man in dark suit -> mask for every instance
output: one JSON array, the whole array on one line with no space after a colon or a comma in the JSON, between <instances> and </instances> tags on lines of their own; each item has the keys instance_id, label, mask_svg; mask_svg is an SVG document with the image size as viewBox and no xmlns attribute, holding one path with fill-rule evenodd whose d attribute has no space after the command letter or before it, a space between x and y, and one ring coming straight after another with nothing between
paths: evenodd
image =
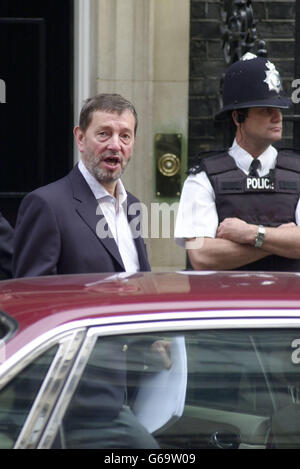
<instances>
[{"instance_id":1,"label":"man in dark suit","mask_svg":"<svg viewBox=\"0 0 300 469\"><path fill-rule=\"evenodd\" d=\"M137 114L132 104L118 94L100 94L86 101L81 111L79 125L74 130L75 139L82 158L66 177L32 192L23 199L19 211L16 225L14 246L13 273L15 277L102 272L134 272L150 270L145 245L139 231L141 208L138 200L125 190L120 178L132 155L137 127ZM84 381L85 385L78 390L79 408L73 409L66 422L68 429L68 444L77 448L106 447L156 448L158 444L136 419L128 407L124 405L126 378L124 354L117 338L111 338L110 349L121 371L113 370L109 379L99 370L96 381L87 366ZM89 427L85 420L83 430L81 417L91 410L95 418ZM100 350L96 345L94 353L99 353L97 363L105 358L100 342ZM130 434L130 442L125 442L123 433ZM107 408L113 409L102 422L101 417L107 413Z\"/></svg>"},{"instance_id":2,"label":"man in dark suit","mask_svg":"<svg viewBox=\"0 0 300 469\"><path fill-rule=\"evenodd\" d=\"M132 155L137 127L137 114L132 104L119 95L101 94L86 101L81 112L79 126L75 127L74 134L82 159L67 176L53 183L38 189L27 195L22 201L17 218L14 247L13 272L14 277L22 277L59 274L103 272L133 272L150 270L145 244L139 232L141 208L137 199L125 190L120 178Z\"/></svg>"}]
</instances>

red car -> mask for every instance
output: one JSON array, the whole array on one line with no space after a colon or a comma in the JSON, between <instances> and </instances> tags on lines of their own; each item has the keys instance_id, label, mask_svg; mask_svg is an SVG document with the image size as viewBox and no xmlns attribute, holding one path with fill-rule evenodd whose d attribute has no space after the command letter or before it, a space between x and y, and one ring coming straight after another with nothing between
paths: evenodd
<instances>
[{"instance_id":1,"label":"red car","mask_svg":"<svg viewBox=\"0 0 300 469\"><path fill-rule=\"evenodd\" d=\"M48 277L2 281L0 287L0 448L70 448L101 447L110 448L135 447L133 443L103 442L103 417L108 410L102 386L115 386L123 395L125 404L160 449L239 448L298 448L300 444L300 276L296 273L192 272L172 273L120 274L110 275L102 274ZM97 431L90 432L91 421Z\"/></svg>"}]
</instances>

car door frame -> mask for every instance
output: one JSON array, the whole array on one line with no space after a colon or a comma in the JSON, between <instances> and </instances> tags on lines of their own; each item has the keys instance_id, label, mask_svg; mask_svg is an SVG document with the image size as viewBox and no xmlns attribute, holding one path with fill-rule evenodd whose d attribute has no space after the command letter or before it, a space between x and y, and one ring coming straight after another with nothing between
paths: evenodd
<instances>
[{"instance_id":1,"label":"car door frame","mask_svg":"<svg viewBox=\"0 0 300 469\"><path fill-rule=\"evenodd\" d=\"M49 348L57 343L59 348L51 364L45 379L35 399L14 447L19 448L50 448L58 432L64 415L98 337L114 335L156 333L169 332L176 333L195 330L236 328L245 329L300 328L300 310L249 310L245 311L227 310L203 311L187 311L183 310L172 313L161 312L161 313L134 314L122 317L108 317L76 321L59 327L42 336L21 350L0 368L0 389L27 365Z\"/></svg>"}]
</instances>

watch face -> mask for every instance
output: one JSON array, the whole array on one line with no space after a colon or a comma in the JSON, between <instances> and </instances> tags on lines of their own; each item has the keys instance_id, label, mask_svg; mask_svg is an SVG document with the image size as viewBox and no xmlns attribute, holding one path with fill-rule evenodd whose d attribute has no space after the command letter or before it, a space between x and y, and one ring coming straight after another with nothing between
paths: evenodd
<instances>
[{"instance_id":1,"label":"watch face","mask_svg":"<svg viewBox=\"0 0 300 469\"><path fill-rule=\"evenodd\" d=\"M255 247L256 247L260 248L263 244L265 237L265 228L263 226L259 226L258 229L255 241Z\"/></svg>"}]
</instances>

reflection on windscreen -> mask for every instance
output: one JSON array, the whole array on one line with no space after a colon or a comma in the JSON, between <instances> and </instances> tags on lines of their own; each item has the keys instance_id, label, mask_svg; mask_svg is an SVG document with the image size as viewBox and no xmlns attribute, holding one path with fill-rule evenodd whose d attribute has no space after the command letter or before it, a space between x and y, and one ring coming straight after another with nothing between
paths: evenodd
<instances>
[{"instance_id":1,"label":"reflection on windscreen","mask_svg":"<svg viewBox=\"0 0 300 469\"><path fill-rule=\"evenodd\" d=\"M165 333L161 335L133 335L99 338L91 355L69 407L62 426L64 433L64 447L73 448L245 448L300 447L300 377L300 331L296 330L216 330L190 331L178 334Z\"/></svg>"},{"instance_id":2,"label":"reflection on windscreen","mask_svg":"<svg viewBox=\"0 0 300 469\"><path fill-rule=\"evenodd\" d=\"M16 321L1 311L0 312L0 340L3 339L3 340L8 338L12 336L16 331L18 326L17 325Z\"/></svg>"},{"instance_id":3,"label":"reflection on windscreen","mask_svg":"<svg viewBox=\"0 0 300 469\"><path fill-rule=\"evenodd\" d=\"M28 415L35 398L42 384L57 349L56 345L35 360L28 366L21 371L6 386L0 390L0 449L9 449L13 448Z\"/></svg>"}]
</instances>

